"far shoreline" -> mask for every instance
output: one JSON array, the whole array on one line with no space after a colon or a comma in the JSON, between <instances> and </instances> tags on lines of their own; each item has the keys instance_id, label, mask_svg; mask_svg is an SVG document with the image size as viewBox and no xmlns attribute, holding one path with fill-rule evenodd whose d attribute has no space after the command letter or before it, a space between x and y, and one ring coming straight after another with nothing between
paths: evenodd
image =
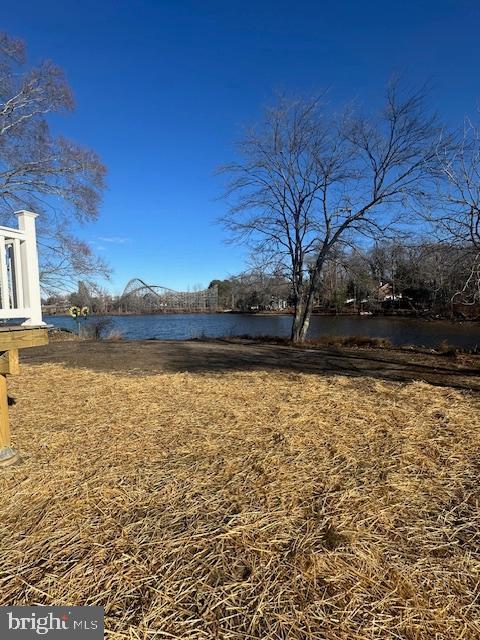
<instances>
[{"instance_id":1,"label":"far shoreline","mask_svg":"<svg viewBox=\"0 0 480 640\"><path fill-rule=\"evenodd\" d=\"M183 311L180 310L176 311L171 311L144 313L128 312L118 312L92 313L89 317L122 317L179 316L219 315L217 316L234 315L255 317L289 317L293 316L293 311L261 311L257 312L253 311ZM337 317L346 318L360 317L363 319L399 319L424 321L428 323L433 323L446 322L450 324L461 324L468 323L469 325L480 324L480 319L470 318L452 318L444 316L423 315L412 313L330 313L317 311L312 313L312 317L324 317L333 318ZM47 318L66 318L75 319L67 313L59 313L55 314L44 312L43 316Z\"/></svg>"}]
</instances>

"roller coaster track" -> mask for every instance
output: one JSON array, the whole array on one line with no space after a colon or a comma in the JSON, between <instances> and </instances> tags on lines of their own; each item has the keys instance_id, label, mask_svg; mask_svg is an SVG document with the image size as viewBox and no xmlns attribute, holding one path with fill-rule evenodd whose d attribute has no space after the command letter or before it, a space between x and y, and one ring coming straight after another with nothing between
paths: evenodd
<instances>
[{"instance_id":1,"label":"roller coaster track","mask_svg":"<svg viewBox=\"0 0 480 640\"><path fill-rule=\"evenodd\" d=\"M218 287L192 292L180 292L161 285L151 285L138 278L133 278L126 285L119 301L120 306L126 311L166 311L216 311L218 304Z\"/></svg>"}]
</instances>

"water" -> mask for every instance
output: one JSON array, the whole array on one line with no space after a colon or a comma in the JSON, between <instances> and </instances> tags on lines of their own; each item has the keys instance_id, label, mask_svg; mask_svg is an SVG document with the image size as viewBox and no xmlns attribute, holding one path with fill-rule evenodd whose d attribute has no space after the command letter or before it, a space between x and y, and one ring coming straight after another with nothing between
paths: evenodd
<instances>
[{"instance_id":1,"label":"water","mask_svg":"<svg viewBox=\"0 0 480 640\"><path fill-rule=\"evenodd\" d=\"M198 337L221 337L247 334L255 336L262 335L289 336L292 317L284 315L214 314L159 314L135 316L108 316L112 321L112 329L120 331L126 339L186 339ZM387 338L395 345L411 344L417 346L434 347L445 340L451 345L470 349L480 345L480 323L451 323L447 321L438 321L432 322L409 318L354 316L313 316L310 327L309 337L332 336L363 336ZM69 317L43 317L46 322L55 326L75 330L76 326L75 321Z\"/></svg>"}]
</instances>

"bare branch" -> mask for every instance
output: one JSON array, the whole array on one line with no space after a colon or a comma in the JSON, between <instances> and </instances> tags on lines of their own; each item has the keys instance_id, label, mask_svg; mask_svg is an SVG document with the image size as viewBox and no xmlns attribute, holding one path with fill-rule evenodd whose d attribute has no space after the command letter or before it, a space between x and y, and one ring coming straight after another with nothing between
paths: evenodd
<instances>
[{"instance_id":1,"label":"bare branch","mask_svg":"<svg viewBox=\"0 0 480 640\"><path fill-rule=\"evenodd\" d=\"M66 278L75 272L80 275L93 272L88 263L98 266L90 251L74 238L69 230L73 220L80 222L96 219L104 187L105 168L95 153L63 138L51 134L46 118L50 113L71 111L73 107L73 96L62 71L49 60L33 68L25 68L25 47L23 43L0 33L0 218L4 224L10 223L13 210L23 208L31 209L41 214L40 223L44 234L57 240L41 247L40 255L45 282L48 273L64 273ZM63 251L63 258L58 260L58 253ZM59 239L65 233L64 242ZM100 274L106 270L102 266Z\"/></svg>"}]
</instances>

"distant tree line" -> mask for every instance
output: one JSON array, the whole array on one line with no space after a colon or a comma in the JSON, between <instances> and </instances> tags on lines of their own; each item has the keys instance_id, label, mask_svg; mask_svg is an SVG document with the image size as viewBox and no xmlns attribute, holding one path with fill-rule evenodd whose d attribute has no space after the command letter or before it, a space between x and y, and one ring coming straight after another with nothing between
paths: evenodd
<instances>
[{"instance_id":1,"label":"distant tree line","mask_svg":"<svg viewBox=\"0 0 480 640\"><path fill-rule=\"evenodd\" d=\"M281 311L291 305L291 294L289 282L283 276L270 274L256 270L222 280L213 280L208 287L218 286L218 304L221 309L226 310L249 312L254 311Z\"/></svg>"},{"instance_id":2,"label":"distant tree line","mask_svg":"<svg viewBox=\"0 0 480 640\"><path fill-rule=\"evenodd\" d=\"M77 290L71 293L59 294L53 294L43 299L43 309L45 313L60 314L66 313L70 307L74 306L81 307L87 307L90 313L101 315L111 313L116 313L118 310L118 297L112 295L107 291L91 281L78 281Z\"/></svg>"},{"instance_id":3,"label":"distant tree line","mask_svg":"<svg viewBox=\"0 0 480 640\"><path fill-rule=\"evenodd\" d=\"M480 319L480 306L478 302L478 280L470 278L476 258L476 251L442 243L425 241L410 245L399 240L389 240L376 243L364 251L356 250L333 253L325 265L315 303L316 308L339 312L349 309L354 312L388 313Z\"/></svg>"},{"instance_id":4,"label":"distant tree line","mask_svg":"<svg viewBox=\"0 0 480 640\"><path fill-rule=\"evenodd\" d=\"M313 303L313 311L327 313L360 313L418 315L431 317L480 319L479 276L471 277L477 256L475 249L442 242L431 242L426 240L412 244L400 239L376 242L364 250L347 248L339 249L331 253L323 268ZM295 303L294 293L287 278L257 271L228 279L211 281L210 286L218 286L220 308L238 311L292 311Z\"/></svg>"}]
</instances>

